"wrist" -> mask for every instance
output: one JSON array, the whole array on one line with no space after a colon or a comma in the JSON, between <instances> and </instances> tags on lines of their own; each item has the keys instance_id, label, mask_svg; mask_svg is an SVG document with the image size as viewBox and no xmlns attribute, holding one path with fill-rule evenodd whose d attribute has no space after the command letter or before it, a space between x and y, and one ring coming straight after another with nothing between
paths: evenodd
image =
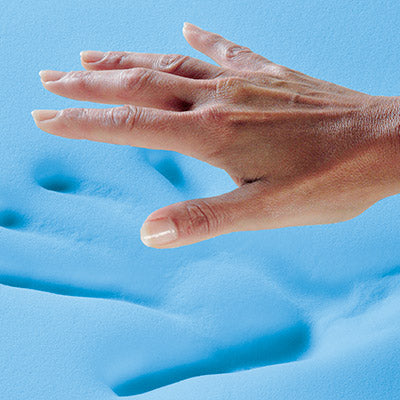
<instances>
[{"instance_id":1,"label":"wrist","mask_svg":"<svg viewBox=\"0 0 400 400\"><path fill-rule=\"evenodd\" d=\"M400 193L400 97L396 96L373 96L367 112L363 116L365 134L371 141L373 149L373 155L376 159L373 165L376 170L373 174L376 179L377 187L382 190L384 197Z\"/></svg>"}]
</instances>

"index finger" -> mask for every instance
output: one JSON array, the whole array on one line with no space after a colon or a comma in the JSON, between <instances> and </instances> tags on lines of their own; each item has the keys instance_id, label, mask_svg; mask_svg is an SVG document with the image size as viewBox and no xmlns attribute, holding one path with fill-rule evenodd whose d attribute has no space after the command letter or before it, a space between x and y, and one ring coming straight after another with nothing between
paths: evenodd
<instances>
[{"instance_id":1,"label":"index finger","mask_svg":"<svg viewBox=\"0 0 400 400\"><path fill-rule=\"evenodd\" d=\"M200 134L197 121L199 112L195 111L178 112L127 105L122 107L117 107L101 109L79 108L70 108L62 110L33 110L32 115L38 127L48 133L72 139L84 139L93 141L155 149L175 151L204 160L204 142L204 135Z\"/></svg>"}]
</instances>

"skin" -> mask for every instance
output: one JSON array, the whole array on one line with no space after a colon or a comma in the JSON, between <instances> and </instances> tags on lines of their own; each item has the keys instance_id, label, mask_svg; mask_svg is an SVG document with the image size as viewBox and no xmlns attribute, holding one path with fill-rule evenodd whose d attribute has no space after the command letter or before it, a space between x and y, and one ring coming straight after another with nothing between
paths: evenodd
<instances>
[{"instance_id":1,"label":"skin","mask_svg":"<svg viewBox=\"0 0 400 400\"><path fill-rule=\"evenodd\" d=\"M95 61L96 52L81 52L81 62L86 71L41 71L41 80L45 88L55 94L73 99L121 106L105 109L71 108L60 110L35 110L32 114L38 127L48 133L73 139L82 139L154 149L171 150L193 157L225 170L239 187L219 196L183 201L160 209L149 215L141 229L141 239L148 247L171 248L191 244L232 232L342 222L356 217L381 199L400 192L400 97L373 96L317 79L273 62L216 34L185 22L182 33L189 44L215 61L219 66L181 55L108 51L101 55L102 59Z\"/></svg>"}]
</instances>

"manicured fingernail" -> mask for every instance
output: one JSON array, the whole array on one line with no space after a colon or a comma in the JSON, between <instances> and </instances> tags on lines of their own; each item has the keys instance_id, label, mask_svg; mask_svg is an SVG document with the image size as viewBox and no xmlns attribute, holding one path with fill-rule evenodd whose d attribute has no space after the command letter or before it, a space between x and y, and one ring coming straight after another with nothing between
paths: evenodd
<instances>
[{"instance_id":1,"label":"manicured fingernail","mask_svg":"<svg viewBox=\"0 0 400 400\"><path fill-rule=\"evenodd\" d=\"M32 117L34 118L35 122L41 122L46 121L52 119L56 117L58 113L58 110L33 110L31 113Z\"/></svg>"},{"instance_id":2,"label":"manicured fingernail","mask_svg":"<svg viewBox=\"0 0 400 400\"><path fill-rule=\"evenodd\" d=\"M199 29L196 25L192 25L194 24L188 22L184 22L183 29Z\"/></svg>"},{"instance_id":3,"label":"manicured fingernail","mask_svg":"<svg viewBox=\"0 0 400 400\"><path fill-rule=\"evenodd\" d=\"M40 77L43 82L57 81L58 80L67 74L66 73L66 72L51 70L43 70L39 72Z\"/></svg>"},{"instance_id":4,"label":"manicured fingernail","mask_svg":"<svg viewBox=\"0 0 400 400\"><path fill-rule=\"evenodd\" d=\"M105 54L104 52L98 51L91 51L87 50L89 51L82 51L80 54L80 55L84 62L90 63L97 62L104 58Z\"/></svg>"},{"instance_id":5,"label":"manicured fingernail","mask_svg":"<svg viewBox=\"0 0 400 400\"><path fill-rule=\"evenodd\" d=\"M177 229L173 221L169 218L161 218L163 219L158 219L147 221L143 225L140 232L142 241L145 245L150 247L167 244L171 243L177 239Z\"/></svg>"}]
</instances>

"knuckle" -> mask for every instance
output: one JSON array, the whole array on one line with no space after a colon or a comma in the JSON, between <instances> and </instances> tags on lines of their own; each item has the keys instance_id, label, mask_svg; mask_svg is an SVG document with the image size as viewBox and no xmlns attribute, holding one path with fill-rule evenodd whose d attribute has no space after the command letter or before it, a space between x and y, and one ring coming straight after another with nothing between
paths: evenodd
<instances>
[{"instance_id":1,"label":"knuckle","mask_svg":"<svg viewBox=\"0 0 400 400\"><path fill-rule=\"evenodd\" d=\"M189 58L191 57L178 54L166 54L161 57L158 64L158 68L162 71L170 73L175 73L179 71L182 67L185 64L191 59Z\"/></svg>"},{"instance_id":2,"label":"knuckle","mask_svg":"<svg viewBox=\"0 0 400 400\"><path fill-rule=\"evenodd\" d=\"M224 55L225 59L229 60L233 60L242 56L245 55L252 53L251 49L247 47L235 44L230 44L232 45L228 45L225 49Z\"/></svg>"},{"instance_id":3,"label":"knuckle","mask_svg":"<svg viewBox=\"0 0 400 400\"><path fill-rule=\"evenodd\" d=\"M71 79L79 79L83 78L90 73L88 72L90 71L70 71L66 73L66 78Z\"/></svg>"},{"instance_id":4,"label":"knuckle","mask_svg":"<svg viewBox=\"0 0 400 400\"><path fill-rule=\"evenodd\" d=\"M264 71L269 75L282 80L288 80L291 76L292 75L289 69L283 66L274 64L270 63L272 64L269 64L264 67Z\"/></svg>"},{"instance_id":5,"label":"knuckle","mask_svg":"<svg viewBox=\"0 0 400 400\"><path fill-rule=\"evenodd\" d=\"M219 219L213 207L205 200L198 200L195 202L191 202L186 205L185 211L186 215L185 222L181 228L185 236L190 236L194 234L207 235L205 236L212 234L217 231L220 223Z\"/></svg>"},{"instance_id":6,"label":"knuckle","mask_svg":"<svg viewBox=\"0 0 400 400\"><path fill-rule=\"evenodd\" d=\"M217 106L209 106L198 111L198 116L199 122L205 125L209 128L215 128L219 129L223 127L228 120L232 112L221 107Z\"/></svg>"},{"instance_id":7,"label":"knuckle","mask_svg":"<svg viewBox=\"0 0 400 400\"><path fill-rule=\"evenodd\" d=\"M220 99L227 100L231 103L240 103L246 99L249 96L250 88L249 82L245 79L240 77L224 77L216 80L216 88L215 86L216 96Z\"/></svg>"},{"instance_id":8,"label":"knuckle","mask_svg":"<svg viewBox=\"0 0 400 400\"><path fill-rule=\"evenodd\" d=\"M88 115L88 110L83 108L67 108L62 110L61 114L65 121L68 123L78 120L84 119L89 116Z\"/></svg>"},{"instance_id":9,"label":"knuckle","mask_svg":"<svg viewBox=\"0 0 400 400\"><path fill-rule=\"evenodd\" d=\"M152 75L150 70L145 68L134 68L134 69L122 71L120 75L122 89L126 91L132 93L139 91L144 88L148 84L150 80Z\"/></svg>"},{"instance_id":10,"label":"knuckle","mask_svg":"<svg viewBox=\"0 0 400 400\"><path fill-rule=\"evenodd\" d=\"M122 107L118 107L111 109L111 120L114 125L119 127L123 127L127 131L129 132L135 129L139 120L140 116L140 109L135 106L126 105Z\"/></svg>"},{"instance_id":11,"label":"knuckle","mask_svg":"<svg viewBox=\"0 0 400 400\"><path fill-rule=\"evenodd\" d=\"M87 90L90 86L90 82L93 76L92 72L90 71L71 71L67 73L66 77L68 81L71 81L78 90Z\"/></svg>"},{"instance_id":12,"label":"knuckle","mask_svg":"<svg viewBox=\"0 0 400 400\"><path fill-rule=\"evenodd\" d=\"M116 66L120 66L122 67L127 64L126 63L126 62L129 58L129 53L127 52L106 52L105 56L102 61L102 62L106 62Z\"/></svg>"},{"instance_id":13,"label":"knuckle","mask_svg":"<svg viewBox=\"0 0 400 400\"><path fill-rule=\"evenodd\" d=\"M122 106L124 107L115 107L110 109L106 114L107 121L108 121L115 127L119 127L125 125L130 117L131 113L130 107L126 106Z\"/></svg>"},{"instance_id":14,"label":"knuckle","mask_svg":"<svg viewBox=\"0 0 400 400\"><path fill-rule=\"evenodd\" d=\"M223 96L227 94L225 93L230 93L231 91L236 89L240 86L242 82L240 81L243 79L236 77L225 77L223 78L218 78L215 82L215 88L216 94L219 96Z\"/></svg>"},{"instance_id":15,"label":"knuckle","mask_svg":"<svg viewBox=\"0 0 400 400\"><path fill-rule=\"evenodd\" d=\"M220 163L229 148L234 141L235 137L235 131L232 127L232 120L234 116L234 111L232 110L216 106L211 106L198 111L198 125L206 132L207 132L202 141L201 150L204 159L208 160L209 162Z\"/></svg>"}]
</instances>

